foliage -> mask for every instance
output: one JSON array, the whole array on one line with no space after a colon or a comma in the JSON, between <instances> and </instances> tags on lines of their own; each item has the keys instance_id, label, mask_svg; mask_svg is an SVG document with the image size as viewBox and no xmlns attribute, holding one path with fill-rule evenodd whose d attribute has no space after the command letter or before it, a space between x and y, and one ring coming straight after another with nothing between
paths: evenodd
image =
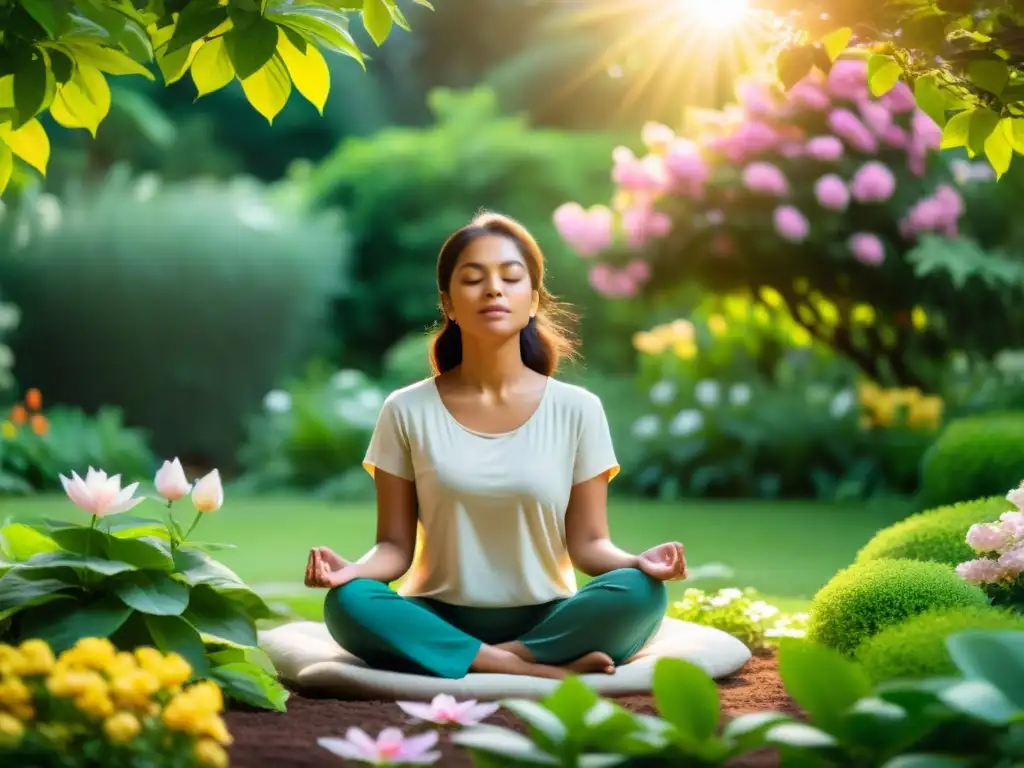
<instances>
[{"instance_id":1,"label":"foliage","mask_svg":"<svg viewBox=\"0 0 1024 768\"><path fill-rule=\"evenodd\" d=\"M319 497L340 498L363 497L372 492L372 486L360 465L386 394L359 371L347 369L331 372L325 365L310 365L306 377L291 381L287 388L269 392L264 399L264 409L249 424L249 439L240 450L240 461L245 474L239 481L240 487L253 491L302 488Z\"/></svg>"},{"instance_id":2,"label":"foliage","mask_svg":"<svg viewBox=\"0 0 1024 768\"><path fill-rule=\"evenodd\" d=\"M18 0L5 8L3 45L0 49L0 108L3 120L0 135L0 193L10 180L15 156L45 175L51 144L40 119L46 114L62 127L87 130L93 137L112 106L108 75L138 75L155 80L151 65L155 62L166 85L174 83L190 73L199 97L218 90L238 79L249 103L270 122L281 111L291 95L292 86L322 113L330 88L330 74L321 50L344 54L364 65L364 57L349 31L349 20L357 14L378 47L386 40L395 24L409 28L397 0L369 0L361 1L307 0L298 6L287 0L46 0Z\"/></svg>"},{"instance_id":3,"label":"foliage","mask_svg":"<svg viewBox=\"0 0 1024 768\"><path fill-rule=\"evenodd\" d=\"M814 597L807 626L807 639L850 655L865 641L883 629L933 608L987 606L988 601L983 591L963 581L950 566L922 561L877 559L853 565L837 573Z\"/></svg>"},{"instance_id":4,"label":"foliage","mask_svg":"<svg viewBox=\"0 0 1024 768\"><path fill-rule=\"evenodd\" d=\"M968 530L964 538L966 544L977 557L957 565L956 572L968 582L982 586L988 594L993 604L1006 605L1016 610L1024 612L1024 511L1024 481L1007 495L1007 500L1012 502L1016 508L1002 513L997 521L974 524Z\"/></svg>"},{"instance_id":5,"label":"foliage","mask_svg":"<svg viewBox=\"0 0 1024 768\"><path fill-rule=\"evenodd\" d=\"M404 387L431 376L432 372L429 358L432 339L430 335L419 332L413 332L404 337L389 348L383 357L382 378L388 386L395 388Z\"/></svg>"},{"instance_id":6,"label":"foliage","mask_svg":"<svg viewBox=\"0 0 1024 768\"><path fill-rule=\"evenodd\" d=\"M0 683L6 694L0 702L0 759L11 765L58 765L72 768L145 765L161 768L223 767L227 765L226 747L232 739L221 716L224 701L220 687L209 681L189 683L193 670L183 657L175 653L164 654L148 645L131 652L119 651L104 637L85 637L56 657L51 647L41 640L27 640L17 647L0 644Z\"/></svg>"},{"instance_id":7,"label":"foliage","mask_svg":"<svg viewBox=\"0 0 1024 768\"><path fill-rule=\"evenodd\" d=\"M965 541L966 534L971 525L989 521L1006 509L1006 503L1002 497L992 497L935 508L918 513L879 531L858 551L855 562L859 564L877 560L916 560L940 563L949 566L954 566L972 556L972 551Z\"/></svg>"},{"instance_id":8,"label":"foliage","mask_svg":"<svg viewBox=\"0 0 1024 768\"><path fill-rule=\"evenodd\" d=\"M580 304L588 321L582 331L597 343L587 347L590 364L597 364L601 356L622 356L612 337L627 338L632 329L604 313L583 278L583 267L565 252L550 222L550 209L567 196L611 191L603 156L609 138L601 134L584 135L532 128L522 116L502 116L493 92L484 87L462 92L439 89L431 92L429 102L435 123L422 127L390 127L366 138L351 138L314 170L308 184L313 205L343 207L353 240L353 289L337 304L336 333L347 365L377 373L382 352L410 333L421 333L439 320L435 271L438 250L452 232L468 223L482 208L500 211L521 221L545 248L551 289L569 301Z\"/></svg>"},{"instance_id":9,"label":"foliage","mask_svg":"<svg viewBox=\"0 0 1024 768\"><path fill-rule=\"evenodd\" d=\"M940 131L927 115L915 109L910 92L896 91L882 99L869 99L864 62L843 61L826 80L811 74L782 97L770 85L754 81L740 87L741 104L701 120L692 139L678 136L668 127L648 123L642 136L648 154L638 158L628 147L616 147L612 174L619 187L611 208L564 203L554 214L563 237L592 264L591 281L609 297L657 296L694 282L717 293L745 292L759 299L763 287L775 290L792 316L811 335L848 357L875 383L934 391L935 368L950 349L971 349L990 358L1006 346L1021 305L1024 265L1015 253L990 252L968 237L965 200L947 163L936 152ZM864 304L873 309L873 323L857 323L853 313Z\"/></svg>"},{"instance_id":10,"label":"foliage","mask_svg":"<svg viewBox=\"0 0 1024 768\"><path fill-rule=\"evenodd\" d=\"M1024 460L1024 447L1020 439L1024 426L1024 412L1009 413L989 413L957 420L949 424L923 458L921 470L923 499L928 505L948 504L995 494L1003 494L1019 481Z\"/></svg>"},{"instance_id":11,"label":"foliage","mask_svg":"<svg viewBox=\"0 0 1024 768\"><path fill-rule=\"evenodd\" d=\"M1024 12L1018 3L941 0L925 2L817 0L809 3L774 0L769 5L789 13L790 23L811 33L813 39L796 39L780 53L776 66L783 81L791 85L814 66L827 71L833 58L850 45L854 49L848 53L866 58L871 72L871 92L880 95L910 83L918 105L943 126L943 147L966 147L972 156L985 156L999 175L1007 171L1015 152L1024 152L1024 70L1020 67L1024 50L1020 31L1024 28Z\"/></svg>"},{"instance_id":12,"label":"foliage","mask_svg":"<svg viewBox=\"0 0 1024 768\"><path fill-rule=\"evenodd\" d=\"M197 511L191 527L184 532L169 510L166 522L120 514L99 523L95 515L90 526L45 519L7 522L0 530L0 638L15 641L43 639L59 654L85 637L107 636L123 651L151 645L166 653L176 652L190 664L194 678L215 680L230 696L251 705L283 711L288 693L277 683L269 660L257 646L256 621L274 616L267 604L236 575L209 554L224 545L203 544L189 539L203 513Z\"/></svg>"},{"instance_id":13,"label":"foliage","mask_svg":"<svg viewBox=\"0 0 1024 768\"><path fill-rule=\"evenodd\" d=\"M568 678L544 701L505 700L502 707L529 724L526 735L493 725L477 725L457 732L451 740L473 753L475 765L546 765L573 768L590 765L641 765L656 768L684 765L723 766L737 756L766 748L777 748L783 765L959 766L963 768L985 768L1012 764L1020 758L1019 723L1024 707L1024 632L959 632L946 640L958 674L949 677L900 682L874 688L862 667L834 651L800 640L786 639L780 648L779 665L784 686L806 714L806 722L778 712L754 712L735 717L719 732L720 706L716 684L699 668L679 659L659 659L654 670L654 695L659 717L637 715L589 690L578 678Z\"/></svg>"},{"instance_id":14,"label":"foliage","mask_svg":"<svg viewBox=\"0 0 1024 768\"><path fill-rule=\"evenodd\" d=\"M879 683L895 679L949 676L957 672L946 645L947 639L953 634L967 630L1009 630L1024 631L1024 617L1002 609L987 607L972 607L934 610L913 617L902 623L886 628L862 644L854 656L874 682Z\"/></svg>"},{"instance_id":15,"label":"foliage","mask_svg":"<svg viewBox=\"0 0 1024 768\"><path fill-rule=\"evenodd\" d=\"M111 403L123 409L126 421L149 430L158 451L225 463L232 461L243 432L243 420L275 382L295 368L320 339L330 297L337 293L346 245L343 228L335 215L301 213L292 206L290 186L269 187L242 180L232 183L201 181L163 186L155 177L130 178L118 169L100 187L71 190L54 218L26 206L5 233L15 250L0 265L0 281L27 309L13 347L22 358L19 373L47 393L51 401L77 405L90 411Z\"/></svg>"},{"instance_id":16,"label":"foliage","mask_svg":"<svg viewBox=\"0 0 1024 768\"><path fill-rule=\"evenodd\" d=\"M754 589L723 588L714 593L708 593L691 587L685 591L682 599L671 604L668 613L670 617L719 629L737 638L754 652L765 651L777 638L787 636L802 637L807 616L803 614L780 615L778 608L765 602Z\"/></svg>"}]
</instances>

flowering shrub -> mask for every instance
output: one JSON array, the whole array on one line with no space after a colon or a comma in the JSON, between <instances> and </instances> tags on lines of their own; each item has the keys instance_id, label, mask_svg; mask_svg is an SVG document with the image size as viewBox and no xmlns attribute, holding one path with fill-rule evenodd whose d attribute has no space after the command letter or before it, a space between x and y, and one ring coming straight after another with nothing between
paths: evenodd
<instances>
[{"instance_id":1,"label":"flowering shrub","mask_svg":"<svg viewBox=\"0 0 1024 768\"><path fill-rule=\"evenodd\" d=\"M793 318L811 334L855 361L872 380L883 381L889 373L902 386L922 385L922 374L910 367L906 350L942 350L976 341L979 348L992 349L993 340L960 325L966 308L948 273L955 257L961 276L977 272L967 259L935 246L960 234L965 205L952 171L935 154L942 132L930 118L915 108L913 96L902 83L878 100L869 95L864 61L838 61L827 77L811 74L784 95L765 83L749 82L740 88L740 104L703 120L694 139L681 137L665 126L648 124L642 137L648 152L641 158L624 146L614 150L612 175L619 188L611 207L565 203L553 215L561 234L584 258L594 260L590 275L594 288L609 297L631 297L643 290L672 290L681 283L696 282L717 292L777 290ZM851 315L855 306L870 303L878 318L870 328L859 327ZM936 320L925 329L915 328L910 315L919 306ZM825 317L814 307L824 299L835 313Z\"/></svg>"},{"instance_id":2,"label":"flowering shrub","mask_svg":"<svg viewBox=\"0 0 1024 768\"><path fill-rule=\"evenodd\" d=\"M800 613L789 615L780 613L778 608L763 601L754 589L725 588L713 593L691 588L685 591L682 599L670 605L668 615L674 618L719 629L739 639L754 652L763 651L780 637L800 637L804 636L807 614Z\"/></svg>"},{"instance_id":3,"label":"flowering shrub","mask_svg":"<svg viewBox=\"0 0 1024 768\"><path fill-rule=\"evenodd\" d=\"M179 461L165 461L153 480L157 491L167 507L166 522L124 514L147 499L137 494L139 482L122 487L120 476L90 468L84 478L75 473L59 477L70 500L91 517L88 526L45 520L13 521L0 528L0 640L43 640L59 654L85 637L104 634L118 647L127 650L150 645L188 660L195 678L216 681L228 695L255 706L283 710L288 695L272 674L273 666L257 645L255 621L273 616L266 603L235 574L208 554L220 546L190 539L203 516L218 511L225 498L218 470L190 483ZM176 520L171 507L189 494L195 515L186 529Z\"/></svg>"},{"instance_id":4,"label":"flowering shrub","mask_svg":"<svg viewBox=\"0 0 1024 768\"><path fill-rule=\"evenodd\" d=\"M998 521L972 525L966 535L966 542L980 557L959 564L956 568L957 573L967 581L984 587L994 604L1011 606L1017 610L1024 611L1024 580L1021 576L1024 571L1024 481L1019 486L1008 493L1006 498L1016 508L1002 514Z\"/></svg>"},{"instance_id":5,"label":"flowering shrub","mask_svg":"<svg viewBox=\"0 0 1024 768\"><path fill-rule=\"evenodd\" d=\"M87 637L56 657L48 644L40 640L27 640L17 647L0 644L0 763L5 765L116 766L152 766L156 768L227 767L229 759L224 748L233 741L220 714L224 704L221 689L209 680L188 685L193 672L188 662L176 653L165 654L145 645L132 652L119 651L105 638Z\"/></svg>"}]
</instances>

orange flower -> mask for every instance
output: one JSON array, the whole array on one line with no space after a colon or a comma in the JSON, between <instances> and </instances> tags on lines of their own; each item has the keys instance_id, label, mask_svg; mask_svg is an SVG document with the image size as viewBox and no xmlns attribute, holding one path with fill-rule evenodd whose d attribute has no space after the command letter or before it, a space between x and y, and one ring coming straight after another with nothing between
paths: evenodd
<instances>
[{"instance_id":1,"label":"orange flower","mask_svg":"<svg viewBox=\"0 0 1024 768\"><path fill-rule=\"evenodd\" d=\"M10 413L10 421L17 426L23 425L27 419L27 412L24 406L18 403L17 405L13 406Z\"/></svg>"},{"instance_id":2,"label":"orange flower","mask_svg":"<svg viewBox=\"0 0 1024 768\"><path fill-rule=\"evenodd\" d=\"M28 409L37 411L42 409L42 394L38 388L33 387L26 392L25 399L25 403Z\"/></svg>"},{"instance_id":3,"label":"orange flower","mask_svg":"<svg viewBox=\"0 0 1024 768\"><path fill-rule=\"evenodd\" d=\"M49 423L46 417L40 413L34 413L30 419L30 425L32 430L36 435L45 436L49 430Z\"/></svg>"}]
</instances>

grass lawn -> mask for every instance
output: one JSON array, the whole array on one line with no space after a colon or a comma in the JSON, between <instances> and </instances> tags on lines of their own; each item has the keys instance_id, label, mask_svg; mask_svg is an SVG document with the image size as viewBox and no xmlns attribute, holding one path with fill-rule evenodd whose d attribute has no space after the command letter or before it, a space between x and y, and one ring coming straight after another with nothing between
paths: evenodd
<instances>
[{"instance_id":1,"label":"grass lawn","mask_svg":"<svg viewBox=\"0 0 1024 768\"><path fill-rule=\"evenodd\" d=\"M732 579L699 579L692 584L708 590L724 586L755 587L786 610L804 609L809 598L839 569L849 564L857 551L877 530L903 517L909 510L897 503L873 504L834 504L807 502L724 501L652 502L617 499L611 503L610 520L613 537L618 545L634 553L670 539L684 542L690 567L711 563L724 563L734 571ZM273 595L292 592L306 611L316 611L321 595L307 590L301 585L308 548L328 545L344 557L358 558L373 544L376 517L372 503L336 504L296 497L242 497L229 495L223 509L201 521L192 538L198 541L230 543L238 548L216 553L219 558L253 586L273 585ZM88 521L64 496L45 496L0 502L0 517L48 517ZM132 512L155 517L162 511L156 504L142 504ZM176 515L185 527L191 522L191 508L186 501ZM671 584L672 594L679 597L689 582Z\"/></svg>"}]
</instances>

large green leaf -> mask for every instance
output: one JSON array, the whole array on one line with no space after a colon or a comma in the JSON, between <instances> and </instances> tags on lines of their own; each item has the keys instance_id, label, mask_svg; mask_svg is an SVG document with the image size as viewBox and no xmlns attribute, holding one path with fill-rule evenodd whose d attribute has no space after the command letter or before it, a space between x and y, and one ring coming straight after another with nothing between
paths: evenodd
<instances>
[{"instance_id":1,"label":"large green leaf","mask_svg":"<svg viewBox=\"0 0 1024 768\"><path fill-rule=\"evenodd\" d=\"M993 631L971 630L958 633L948 638L946 644L953 662L967 679L984 681L992 685L1019 709L1024 711L1024 631Z\"/></svg>"},{"instance_id":2,"label":"large green leaf","mask_svg":"<svg viewBox=\"0 0 1024 768\"><path fill-rule=\"evenodd\" d=\"M189 604L189 588L161 571L136 571L118 579L114 588L116 593L124 603L142 613L153 615L180 615Z\"/></svg>"},{"instance_id":3,"label":"large green leaf","mask_svg":"<svg viewBox=\"0 0 1024 768\"><path fill-rule=\"evenodd\" d=\"M218 642L206 642L207 652L207 658L212 666L221 666L236 663L246 663L256 665L272 676L276 676L277 672L267 653L258 647L218 646Z\"/></svg>"},{"instance_id":4,"label":"large green leaf","mask_svg":"<svg viewBox=\"0 0 1024 768\"><path fill-rule=\"evenodd\" d=\"M224 35L224 44L235 73L240 80L248 79L262 69L273 57L278 45L279 29L275 23L259 16L259 20L243 28L234 28Z\"/></svg>"},{"instance_id":5,"label":"large green leaf","mask_svg":"<svg viewBox=\"0 0 1024 768\"><path fill-rule=\"evenodd\" d=\"M202 551L190 548L181 548L174 553L174 560L179 576L192 586L207 585L223 595L247 612L251 619L271 618L275 615L262 598L254 592L231 570Z\"/></svg>"},{"instance_id":6,"label":"large green leaf","mask_svg":"<svg viewBox=\"0 0 1024 768\"><path fill-rule=\"evenodd\" d=\"M0 577L0 620L27 608L71 596L75 591L75 584L69 582L50 571L33 571L17 566Z\"/></svg>"},{"instance_id":7,"label":"large green leaf","mask_svg":"<svg viewBox=\"0 0 1024 768\"><path fill-rule=\"evenodd\" d=\"M860 666L832 650L807 641L789 640L781 644L779 656L780 675L787 690L796 702L806 710L818 726L831 733L836 733L842 726L843 717L857 701L870 695L872 690L869 678Z\"/></svg>"},{"instance_id":8,"label":"large green leaf","mask_svg":"<svg viewBox=\"0 0 1024 768\"><path fill-rule=\"evenodd\" d=\"M171 572L175 568L168 543L157 537L148 536L137 538L116 536L97 529L77 527L52 531L51 535L58 544L69 551L83 554L87 552L94 556L103 557L128 564L136 568Z\"/></svg>"},{"instance_id":9,"label":"large green leaf","mask_svg":"<svg viewBox=\"0 0 1024 768\"><path fill-rule=\"evenodd\" d=\"M160 616L146 615L145 623L156 646L163 653L176 653L186 659L192 667L194 678L205 678L209 676L209 666L206 658L204 645L198 632L189 622L179 616Z\"/></svg>"},{"instance_id":10,"label":"large green leaf","mask_svg":"<svg viewBox=\"0 0 1024 768\"><path fill-rule=\"evenodd\" d=\"M228 597L205 585L200 585L193 588L183 617L202 634L225 640L243 646L257 646L257 634L255 625L244 610Z\"/></svg>"},{"instance_id":11,"label":"large green leaf","mask_svg":"<svg viewBox=\"0 0 1024 768\"><path fill-rule=\"evenodd\" d=\"M658 661L655 667L653 687L655 699L659 713L667 721L689 742L699 744L714 736L720 717L718 690L714 682L701 668L680 659L666 658Z\"/></svg>"},{"instance_id":12,"label":"large green leaf","mask_svg":"<svg viewBox=\"0 0 1024 768\"><path fill-rule=\"evenodd\" d=\"M212 668L211 677L220 684L227 695L251 706L285 712L289 693L277 680L255 664L240 662L242 663L230 663Z\"/></svg>"},{"instance_id":13,"label":"large green leaf","mask_svg":"<svg viewBox=\"0 0 1024 768\"><path fill-rule=\"evenodd\" d=\"M23 563L19 567L27 569L43 568L47 569L60 568L67 568L71 569L84 578L89 578L86 574L92 573L104 576L111 576L130 571L135 570L134 566L128 563L110 560L103 557L88 556L70 552L49 552L38 555Z\"/></svg>"},{"instance_id":14,"label":"large green leaf","mask_svg":"<svg viewBox=\"0 0 1024 768\"><path fill-rule=\"evenodd\" d=\"M86 637L107 637L120 628L132 613L132 609L124 604L116 595L108 593L90 601L64 601L31 609L22 614L21 630L24 638L37 638L48 642L57 654L74 645L79 640Z\"/></svg>"},{"instance_id":15,"label":"large green leaf","mask_svg":"<svg viewBox=\"0 0 1024 768\"><path fill-rule=\"evenodd\" d=\"M164 53L169 54L183 48L188 48L195 42L214 30L228 19L228 9L216 0L192 0L179 15L174 32L168 43Z\"/></svg>"},{"instance_id":16,"label":"large green leaf","mask_svg":"<svg viewBox=\"0 0 1024 768\"><path fill-rule=\"evenodd\" d=\"M12 523L0 528L0 550L6 558L16 561L25 561L38 554L57 551L61 549L60 545L51 538L33 527L22 523Z\"/></svg>"},{"instance_id":17,"label":"large green leaf","mask_svg":"<svg viewBox=\"0 0 1024 768\"><path fill-rule=\"evenodd\" d=\"M291 4L280 0L268 6L266 17L297 32L305 39L327 49L350 56L365 66L364 57L349 31L349 19L345 12L329 8Z\"/></svg>"}]
</instances>

